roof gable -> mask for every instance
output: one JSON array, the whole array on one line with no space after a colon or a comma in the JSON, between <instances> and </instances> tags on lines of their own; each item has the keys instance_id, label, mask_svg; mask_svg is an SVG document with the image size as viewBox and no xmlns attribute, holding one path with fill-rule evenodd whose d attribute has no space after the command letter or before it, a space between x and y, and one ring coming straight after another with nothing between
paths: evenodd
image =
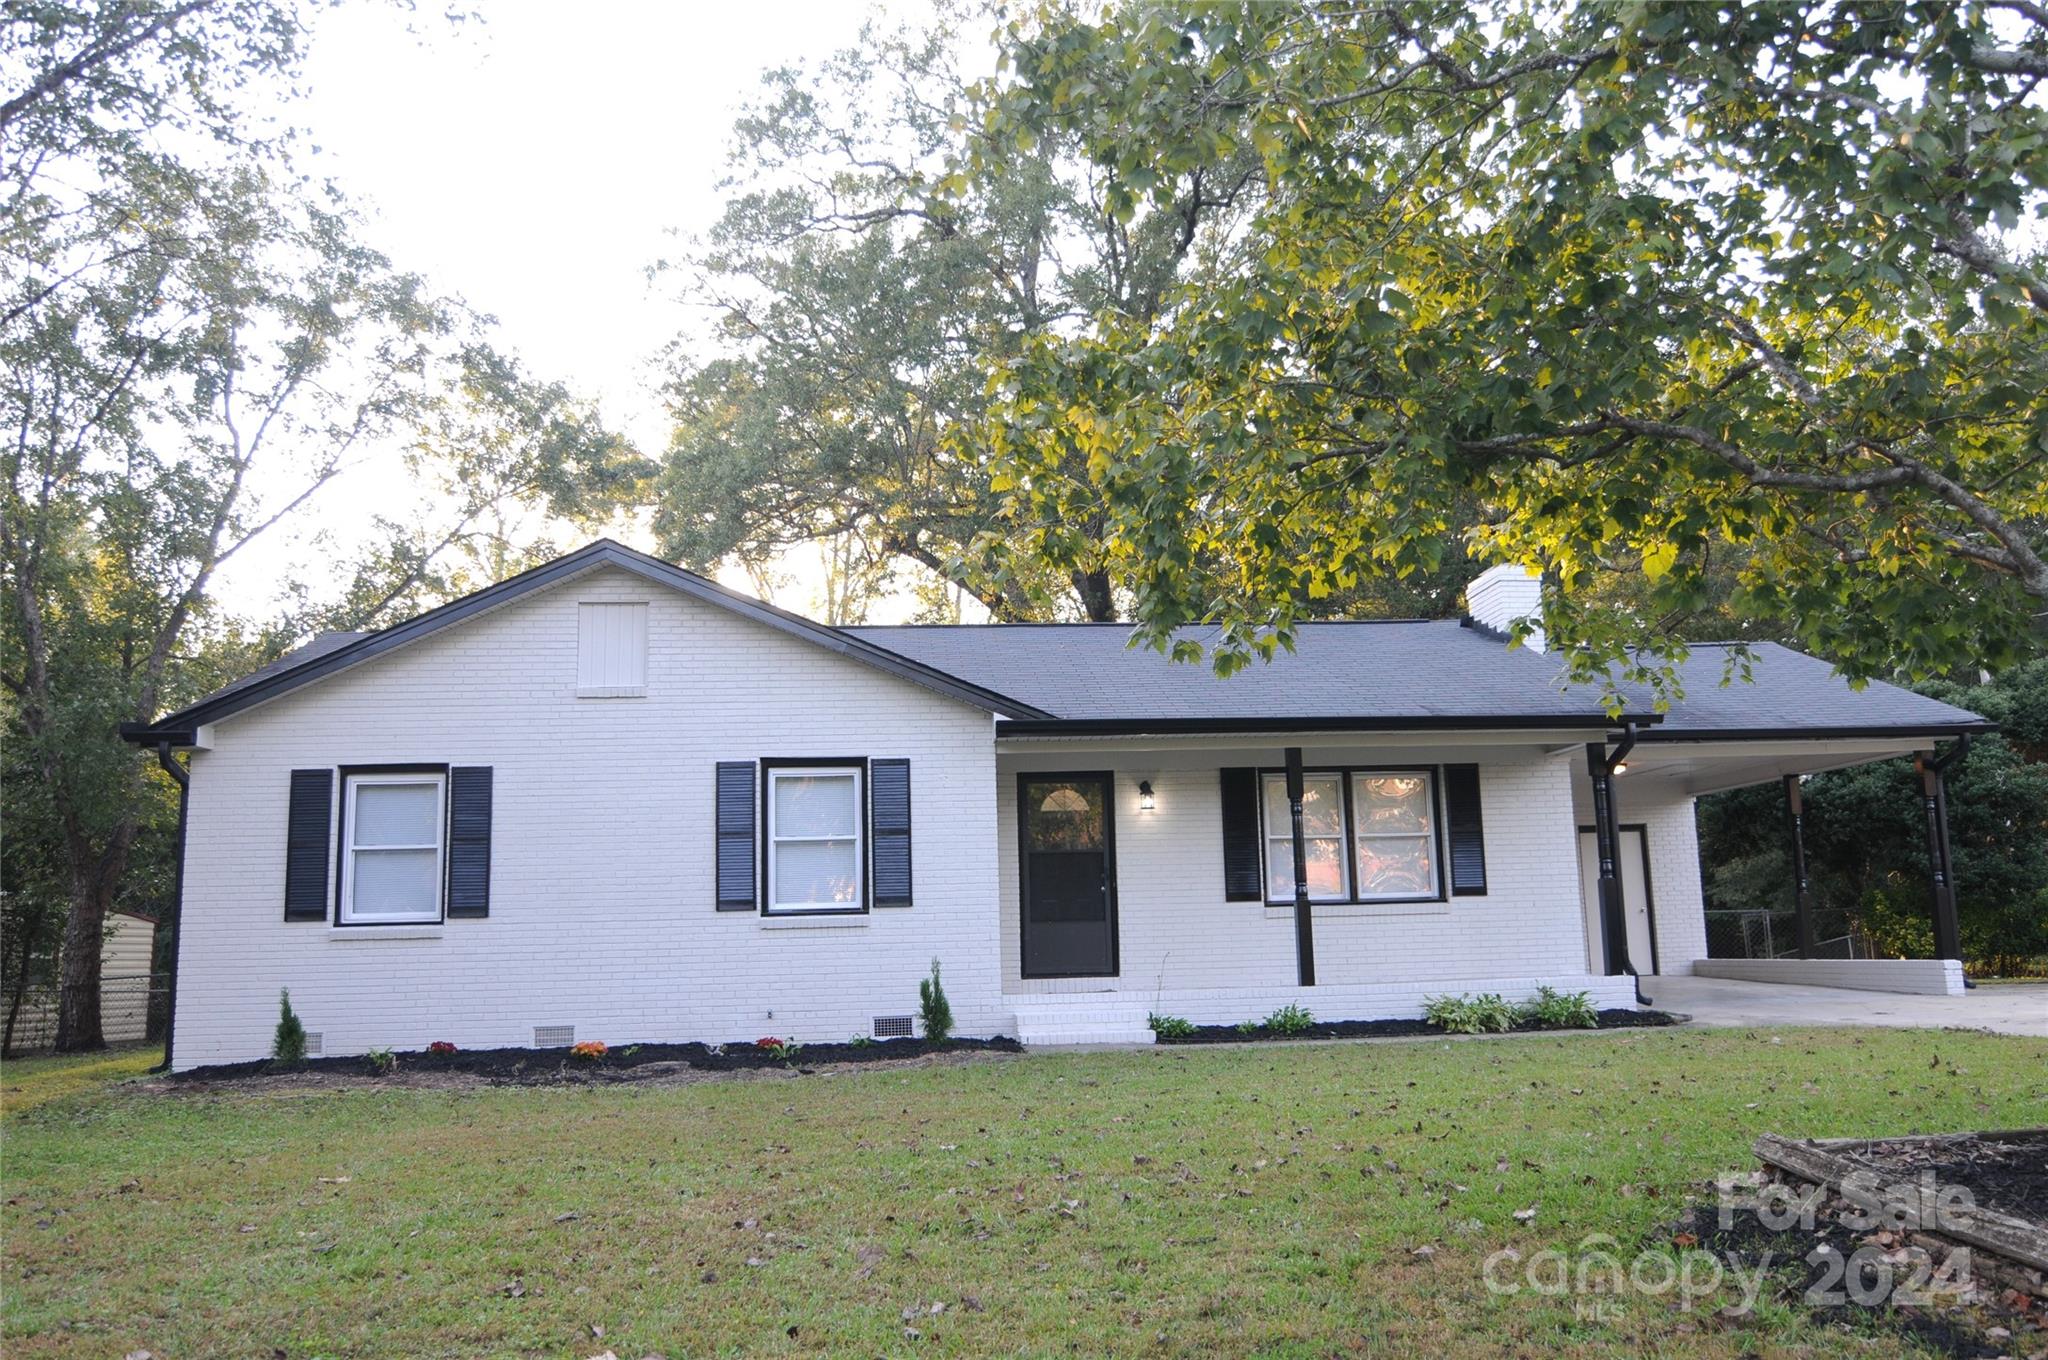
<instances>
[{"instance_id":1,"label":"roof gable","mask_svg":"<svg viewBox=\"0 0 2048 1360\"><path fill-rule=\"evenodd\" d=\"M604 538L569 554L383 630L362 634L330 633L185 708L145 726L124 729L124 735L141 742L189 741L196 729L345 670L598 567L614 567L990 713L1025 718L1050 717L1046 712L845 631L823 625L731 590L711 580Z\"/></svg>"}]
</instances>

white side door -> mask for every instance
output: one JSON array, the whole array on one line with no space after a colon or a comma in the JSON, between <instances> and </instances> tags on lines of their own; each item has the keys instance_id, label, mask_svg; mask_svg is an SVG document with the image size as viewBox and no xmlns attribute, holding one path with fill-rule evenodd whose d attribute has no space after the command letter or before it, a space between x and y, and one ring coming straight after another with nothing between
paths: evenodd
<instances>
[{"instance_id":1,"label":"white side door","mask_svg":"<svg viewBox=\"0 0 2048 1360\"><path fill-rule=\"evenodd\" d=\"M1619 834L1619 857L1618 872L1623 891L1624 912L1628 929L1630 961L1640 973L1649 974L1654 970L1650 893L1647 879L1644 834L1640 829L1622 829ZM1606 970L1604 939L1599 911L1597 838L1593 832L1583 831L1579 839L1583 911L1589 972L1603 975Z\"/></svg>"}]
</instances>

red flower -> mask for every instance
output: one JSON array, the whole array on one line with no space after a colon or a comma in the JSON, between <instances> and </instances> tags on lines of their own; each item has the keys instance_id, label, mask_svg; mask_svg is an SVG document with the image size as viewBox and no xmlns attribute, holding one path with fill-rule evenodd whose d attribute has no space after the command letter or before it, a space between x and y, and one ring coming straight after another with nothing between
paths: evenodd
<instances>
[{"instance_id":1,"label":"red flower","mask_svg":"<svg viewBox=\"0 0 2048 1360\"><path fill-rule=\"evenodd\" d=\"M458 1050L454 1043L447 1041L433 1041L429 1046L429 1053L442 1055L455 1054Z\"/></svg>"},{"instance_id":2,"label":"red flower","mask_svg":"<svg viewBox=\"0 0 2048 1360\"><path fill-rule=\"evenodd\" d=\"M766 1050L778 1050L785 1046L785 1040L772 1036L767 1036L755 1040L757 1047Z\"/></svg>"}]
</instances>

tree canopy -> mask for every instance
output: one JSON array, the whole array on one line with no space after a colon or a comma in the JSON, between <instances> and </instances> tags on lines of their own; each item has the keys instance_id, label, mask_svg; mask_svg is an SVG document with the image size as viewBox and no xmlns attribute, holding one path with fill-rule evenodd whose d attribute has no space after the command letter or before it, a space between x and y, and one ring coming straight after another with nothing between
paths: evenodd
<instances>
[{"instance_id":1,"label":"tree canopy","mask_svg":"<svg viewBox=\"0 0 2048 1360\"><path fill-rule=\"evenodd\" d=\"M65 920L59 1046L97 1047L99 942L107 908L149 889L135 855L160 868L171 800L117 730L200 693L292 641L295 625L251 631L219 615L212 593L222 567L319 504L324 491L380 448L444 493L416 517L391 516L361 560L329 565L349 591L301 621L362 626L435 593L478 563L491 570L542 544L508 542L506 517L601 520L648 471L636 454L561 386L535 379L491 345L487 322L372 249L345 197L299 169L291 127L263 109L292 95L306 27L292 0L122 0L110 4L10 6L0 27L9 80L0 109L0 393L10 420L0 452L0 684L5 691L8 858L0 870L10 930L37 914Z\"/></svg>"},{"instance_id":2,"label":"tree canopy","mask_svg":"<svg viewBox=\"0 0 2048 1360\"><path fill-rule=\"evenodd\" d=\"M980 428L1013 524L991 548L1001 561L1065 565L1077 515L1101 524L1091 544L1129 584L1139 625L1160 646L1185 621L1221 621L1214 662L1225 671L1285 643L1292 622L1364 578L1434 571L1462 539L1481 560L1524 562L1548 574L1544 626L1584 671L1668 682L1660 657L1711 598L1830 658L1854 677L1941 674L2009 663L2037 647L2048 590L2048 292L2039 232L2048 167L2048 11L2013 3L1178 5L1136 0L1090 18L1047 5L1010 24L1003 72L985 91L984 146L1072 140L1094 161L1112 217L1161 210L1166 186L1253 155L1262 177L1231 274L1172 289L1153 315L1101 310L1078 327L1026 337L1000 366Z\"/></svg>"},{"instance_id":3,"label":"tree canopy","mask_svg":"<svg viewBox=\"0 0 2048 1360\"><path fill-rule=\"evenodd\" d=\"M1224 157L1160 181L1155 215L1106 212L1105 183L1070 137L988 139L979 88L957 69L963 32L981 19L949 14L928 31L867 28L857 46L812 68L775 71L734 129L732 195L706 241L670 268L688 300L713 309L720 349L710 360L679 346L668 392L675 425L658 492L656 528L664 552L702 568L732 556L759 563L798 545L835 542L869 593L902 584L964 588L999 618L1118 618L1121 586L1095 542L1101 528L1085 507L1068 516L1061 560L993 567L988 540L1002 535L1002 496L991 487L985 449L968 437L987 411L987 370L1026 343L1107 312L1149 319L1182 279L1213 275L1230 248L1226 229L1255 179L1251 159ZM841 621L857 621L867 598L843 598Z\"/></svg>"}]
</instances>

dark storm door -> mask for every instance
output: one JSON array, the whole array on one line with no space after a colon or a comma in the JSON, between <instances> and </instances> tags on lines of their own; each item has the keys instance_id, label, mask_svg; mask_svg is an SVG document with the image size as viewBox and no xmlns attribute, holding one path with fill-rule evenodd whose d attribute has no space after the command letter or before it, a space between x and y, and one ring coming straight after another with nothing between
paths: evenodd
<instances>
[{"instance_id":1,"label":"dark storm door","mask_svg":"<svg viewBox=\"0 0 2048 1360\"><path fill-rule=\"evenodd\" d=\"M1118 972L1112 799L1113 781L1109 773L1019 775L1020 850L1023 977L1115 976Z\"/></svg>"}]
</instances>

